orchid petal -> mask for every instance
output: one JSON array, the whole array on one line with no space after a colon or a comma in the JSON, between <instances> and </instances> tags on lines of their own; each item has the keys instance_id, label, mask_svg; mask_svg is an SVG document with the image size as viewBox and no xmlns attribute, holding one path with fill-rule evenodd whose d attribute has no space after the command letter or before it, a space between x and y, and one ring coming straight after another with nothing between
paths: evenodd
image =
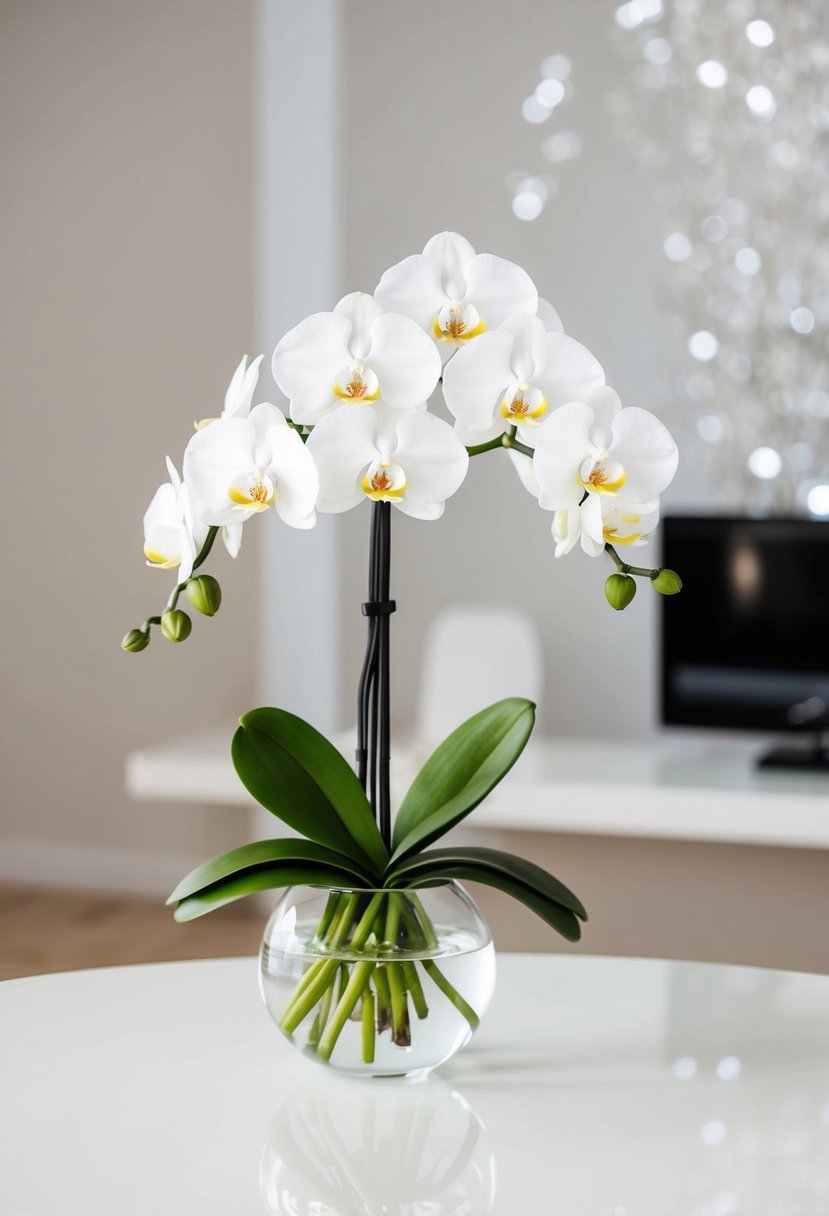
<instances>
[{"instance_id":1,"label":"orchid petal","mask_svg":"<svg viewBox=\"0 0 829 1216\"><path fill-rule=\"evenodd\" d=\"M372 295L361 292L353 292L342 298L334 308L334 314L347 319L352 323L348 343L348 350L351 360L358 361L368 360L368 354L372 344L372 331L375 323L385 312Z\"/></svg>"},{"instance_id":2,"label":"orchid petal","mask_svg":"<svg viewBox=\"0 0 829 1216\"><path fill-rule=\"evenodd\" d=\"M531 381L542 390L551 410L573 401L582 400L604 384L604 371L596 359L581 343L561 333L541 333L534 339L533 346L534 369Z\"/></svg>"},{"instance_id":3,"label":"orchid petal","mask_svg":"<svg viewBox=\"0 0 829 1216\"><path fill-rule=\"evenodd\" d=\"M555 556L558 559L570 553L580 539L581 533L581 508L577 506L566 510L556 511L552 524L552 534L556 541Z\"/></svg>"},{"instance_id":4,"label":"orchid petal","mask_svg":"<svg viewBox=\"0 0 829 1216\"><path fill-rule=\"evenodd\" d=\"M607 448L611 445L613 432L613 422L622 409L621 401L617 393L612 388L603 385L597 388L588 395L587 402L594 411L594 421L591 433L593 440L597 447Z\"/></svg>"},{"instance_id":5,"label":"orchid petal","mask_svg":"<svg viewBox=\"0 0 829 1216\"><path fill-rule=\"evenodd\" d=\"M603 532L603 500L601 496L591 493L580 507L581 541L583 551L590 556L596 556L604 550L605 542Z\"/></svg>"},{"instance_id":6,"label":"orchid petal","mask_svg":"<svg viewBox=\"0 0 829 1216\"><path fill-rule=\"evenodd\" d=\"M433 340L408 317L381 313L372 326L370 353L366 360L379 381L381 399L389 405L398 408L408 408L421 405L430 397L436 386L441 373L441 358Z\"/></svg>"},{"instance_id":7,"label":"orchid petal","mask_svg":"<svg viewBox=\"0 0 829 1216\"><path fill-rule=\"evenodd\" d=\"M269 451L268 473L277 484L276 511L280 518L292 527L306 529L315 525L315 508L319 487L319 476L311 454L297 432L286 425L272 425L267 433L266 441Z\"/></svg>"},{"instance_id":8,"label":"orchid petal","mask_svg":"<svg viewBox=\"0 0 829 1216\"><path fill-rule=\"evenodd\" d=\"M233 478L255 468L254 451L255 430L250 420L232 417L218 420L192 436L185 451L184 462L185 479L192 493L197 513L204 522L212 526L223 526L244 522L250 515L228 498L228 488Z\"/></svg>"},{"instance_id":9,"label":"orchid petal","mask_svg":"<svg viewBox=\"0 0 829 1216\"><path fill-rule=\"evenodd\" d=\"M545 331L543 324L536 315L518 313L510 316L501 324L499 332L512 334L513 340L509 363L511 373L510 378L528 382L533 380L535 369L534 347L537 341L544 337Z\"/></svg>"},{"instance_id":10,"label":"orchid petal","mask_svg":"<svg viewBox=\"0 0 829 1216\"><path fill-rule=\"evenodd\" d=\"M464 299L467 294L468 284L465 271L467 266L476 255L475 249L466 238L454 232L446 231L432 237L425 246L422 255L424 259L439 268L443 295L448 299Z\"/></svg>"},{"instance_id":11,"label":"orchid petal","mask_svg":"<svg viewBox=\"0 0 829 1216\"><path fill-rule=\"evenodd\" d=\"M484 442L505 430L508 421L498 415L500 399L513 378L510 361L514 340L513 334L504 330L483 333L468 346L459 350L444 371L443 392L447 407L456 420L456 432L467 443Z\"/></svg>"},{"instance_id":12,"label":"orchid petal","mask_svg":"<svg viewBox=\"0 0 829 1216\"><path fill-rule=\"evenodd\" d=\"M536 445L533 461L534 471L540 488L539 504L546 509L565 510L578 505L583 493L583 488L579 481L579 467L594 448L589 437L594 415L592 408L582 402L576 401L561 406L552 413L536 431Z\"/></svg>"},{"instance_id":13,"label":"orchid petal","mask_svg":"<svg viewBox=\"0 0 829 1216\"><path fill-rule=\"evenodd\" d=\"M536 313L538 300L537 291L529 275L518 265L491 254L478 254L463 268L467 285L466 299L476 307L488 329L498 328L512 313Z\"/></svg>"},{"instance_id":14,"label":"orchid petal","mask_svg":"<svg viewBox=\"0 0 829 1216\"><path fill-rule=\"evenodd\" d=\"M309 437L306 446L316 465L319 477L318 509L323 512L335 513L347 510L359 504L365 497L360 484L363 474L374 459L388 454L381 451L377 444L378 415L371 405L344 405L320 420Z\"/></svg>"},{"instance_id":15,"label":"orchid petal","mask_svg":"<svg viewBox=\"0 0 829 1216\"><path fill-rule=\"evenodd\" d=\"M449 424L431 413L405 413L398 419L397 430L398 442L394 457L404 470L406 478L406 494L396 505L405 513L423 519L436 519L442 514L444 501L458 490L466 475L469 459L466 449L456 436Z\"/></svg>"},{"instance_id":16,"label":"orchid petal","mask_svg":"<svg viewBox=\"0 0 829 1216\"><path fill-rule=\"evenodd\" d=\"M542 322L546 332L564 332L564 326L558 313L551 303L544 298L539 297L537 315Z\"/></svg>"},{"instance_id":17,"label":"orchid petal","mask_svg":"<svg viewBox=\"0 0 829 1216\"><path fill-rule=\"evenodd\" d=\"M247 366L247 355L245 355L235 371L225 396L223 417L247 417L258 380L260 367L263 357L259 355Z\"/></svg>"},{"instance_id":18,"label":"orchid petal","mask_svg":"<svg viewBox=\"0 0 829 1216\"><path fill-rule=\"evenodd\" d=\"M421 253L407 257L384 272L375 291L375 297L387 311L404 315L411 319L422 329L431 333L434 318L446 302L447 297L443 288L443 274L440 264L427 259Z\"/></svg>"},{"instance_id":19,"label":"orchid petal","mask_svg":"<svg viewBox=\"0 0 829 1216\"><path fill-rule=\"evenodd\" d=\"M619 412L613 423L613 440L610 450L612 456L623 466L626 475L624 498L627 502L644 504L658 497L670 484L678 466L678 452L675 442L665 426L649 412L637 407L627 407Z\"/></svg>"},{"instance_id":20,"label":"orchid petal","mask_svg":"<svg viewBox=\"0 0 829 1216\"><path fill-rule=\"evenodd\" d=\"M534 469L533 458L513 450L508 450L508 456L524 488L536 499L540 496L540 489Z\"/></svg>"},{"instance_id":21,"label":"orchid petal","mask_svg":"<svg viewBox=\"0 0 829 1216\"><path fill-rule=\"evenodd\" d=\"M289 398L291 415L294 420L301 423L315 424L323 414L340 405L333 389L335 378L352 359L348 346L354 324L349 317L329 312L313 314L287 333L277 345L272 362L273 375L281 391Z\"/></svg>"},{"instance_id":22,"label":"orchid petal","mask_svg":"<svg viewBox=\"0 0 829 1216\"><path fill-rule=\"evenodd\" d=\"M240 550L244 531L244 526L240 523L223 527L222 532L222 538L226 549L231 558L236 558Z\"/></svg>"}]
</instances>

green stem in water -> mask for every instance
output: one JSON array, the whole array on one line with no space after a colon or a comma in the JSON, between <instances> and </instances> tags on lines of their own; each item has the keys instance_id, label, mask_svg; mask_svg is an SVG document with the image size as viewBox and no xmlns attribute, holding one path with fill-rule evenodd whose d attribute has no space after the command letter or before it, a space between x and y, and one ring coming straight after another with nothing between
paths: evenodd
<instances>
[{"instance_id":1,"label":"green stem in water","mask_svg":"<svg viewBox=\"0 0 829 1216\"><path fill-rule=\"evenodd\" d=\"M391 1025L391 997L389 984L386 972L386 964L381 963L376 966L373 978L377 996L377 1029L380 1034Z\"/></svg>"},{"instance_id":2,"label":"green stem in water","mask_svg":"<svg viewBox=\"0 0 829 1216\"><path fill-rule=\"evenodd\" d=\"M375 1057L375 998L369 986L363 993L362 1000L361 1018L362 1024L362 1059L365 1064L373 1064Z\"/></svg>"},{"instance_id":3,"label":"green stem in water","mask_svg":"<svg viewBox=\"0 0 829 1216\"><path fill-rule=\"evenodd\" d=\"M339 1000L326 1030L318 1046L317 1053L320 1058L327 1061L331 1055L340 1033L353 1012L369 981L375 965L373 962L358 962L353 965L350 977Z\"/></svg>"},{"instance_id":4,"label":"green stem in water","mask_svg":"<svg viewBox=\"0 0 829 1216\"><path fill-rule=\"evenodd\" d=\"M428 1017L429 1009L420 979L413 961L407 961L402 964L406 985L411 997L416 1014L421 1019Z\"/></svg>"},{"instance_id":5,"label":"green stem in water","mask_svg":"<svg viewBox=\"0 0 829 1216\"><path fill-rule=\"evenodd\" d=\"M322 960L322 966L299 998L292 1002L280 1021L280 1026L286 1034L292 1034L314 1007L332 982L339 967L339 962L335 959Z\"/></svg>"},{"instance_id":6,"label":"green stem in water","mask_svg":"<svg viewBox=\"0 0 829 1216\"><path fill-rule=\"evenodd\" d=\"M387 976L390 990L392 1015L392 1031L393 1041L398 1045L409 1046L411 1041L408 1012L407 996L403 968L401 964L390 962L387 966Z\"/></svg>"},{"instance_id":7,"label":"green stem in water","mask_svg":"<svg viewBox=\"0 0 829 1216\"><path fill-rule=\"evenodd\" d=\"M401 914L402 910L400 896L390 892L389 894L384 936L384 942L387 946L396 947L398 939Z\"/></svg>"},{"instance_id":8,"label":"green stem in water","mask_svg":"<svg viewBox=\"0 0 829 1216\"><path fill-rule=\"evenodd\" d=\"M309 1033L308 1041L310 1046L316 1046L320 1039L328 1019L333 998L334 980L332 979L325 991L319 1006L318 1011Z\"/></svg>"},{"instance_id":9,"label":"green stem in water","mask_svg":"<svg viewBox=\"0 0 829 1216\"><path fill-rule=\"evenodd\" d=\"M457 1009L469 1024L473 1031L479 1026L479 1018L475 1012L450 983L442 973L433 959L420 960L424 969L436 985Z\"/></svg>"}]
</instances>

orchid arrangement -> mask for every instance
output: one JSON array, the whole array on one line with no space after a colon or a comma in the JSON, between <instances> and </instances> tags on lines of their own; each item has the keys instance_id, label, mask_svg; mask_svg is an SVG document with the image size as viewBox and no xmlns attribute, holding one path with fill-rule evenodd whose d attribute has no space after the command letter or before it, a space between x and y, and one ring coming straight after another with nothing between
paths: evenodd
<instances>
[{"instance_id":1,"label":"orchid arrangement","mask_svg":"<svg viewBox=\"0 0 829 1216\"><path fill-rule=\"evenodd\" d=\"M191 618L179 605L182 594L199 613L213 616L222 602L219 583L202 569L220 532L230 556L237 556L247 522L272 510L290 528L313 528L316 512L343 512L371 501L367 650L359 687L356 771L313 726L280 709L259 708L244 716L231 746L236 772L256 800L302 836L249 844L207 862L185 878L170 897L178 920L188 920L260 890L313 882L333 892L316 935L328 949L346 945L357 958L370 946L386 950L386 962L358 964L343 978L341 965L311 967L299 982L283 1022L289 1034L313 1008L317 1013L311 1044L323 1057L360 1003L378 1032L388 1025L398 1043L410 1036L407 995L418 1017L427 1009L420 979L410 962L395 963L395 952L435 937L415 890L448 879L468 879L495 886L523 902L566 938L577 941L586 912L574 893L532 863L490 848L429 847L473 810L514 765L534 726L534 705L513 697L481 711L444 741L422 769L392 820L389 787L389 660L391 508L421 520L437 520L464 480L471 457L506 450L524 487L552 517L553 552L560 558L577 546L593 558L606 553L615 565L604 589L616 610L631 602L640 576L662 594L675 594L682 584L675 572L629 565L616 550L644 545L659 519L659 501L677 468L677 448L663 424L639 406L623 407L595 356L569 335L522 268L497 256L477 253L465 238L447 231L384 273L373 295L352 292L329 311L309 316L280 340L272 357L273 378L288 402L287 412L268 401L253 405L262 359L242 360L232 378L220 417L199 421L183 455L183 478L168 458L168 480L157 491L143 519L147 564L178 573L166 607L123 638L128 652L146 649L156 625L167 640L182 641L191 633ZM429 959L425 971L470 1022L477 1016ZM450 420L428 408L439 383Z\"/></svg>"}]
</instances>

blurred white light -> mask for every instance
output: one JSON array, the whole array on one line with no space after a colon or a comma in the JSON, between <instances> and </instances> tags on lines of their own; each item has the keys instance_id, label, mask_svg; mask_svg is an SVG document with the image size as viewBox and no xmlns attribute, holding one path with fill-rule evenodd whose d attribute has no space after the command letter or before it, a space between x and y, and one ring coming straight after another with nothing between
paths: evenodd
<instances>
[{"instance_id":1,"label":"blurred white light","mask_svg":"<svg viewBox=\"0 0 829 1216\"><path fill-rule=\"evenodd\" d=\"M690 257L693 251L693 245L689 238L684 234L679 232L675 232L667 236L663 244L664 252L667 258L673 262L681 262Z\"/></svg>"},{"instance_id":2,"label":"blurred white light","mask_svg":"<svg viewBox=\"0 0 829 1216\"><path fill-rule=\"evenodd\" d=\"M715 242L721 240L727 233L727 226L723 218L718 215L712 215L704 218L700 225L701 232L705 239L711 242Z\"/></svg>"},{"instance_id":3,"label":"blurred white light","mask_svg":"<svg viewBox=\"0 0 829 1216\"><path fill-rule=\"evenodd\" d=\"M778 476L782 468L782 460L778 452L773 448L762 446L752 451L747 460L749 471L760 480L771 480Z\"/></svg>"},{"instance_id":4,"label":"blurred white light","mask_svg":"<svg viewBox=\"0 0 829 1216\"><path fill-rule=\"evenodd\" d=\"M811 333L815 325L815 319L811 310L805 307L798 307L793 310L790 317L790 323L791 327L796 333L804 335Z\"/></svg>"},{"instance_id":5,"label":"blurred white light","mask_svg":"<svg viewBox=\"0 0 829 1216\"><path fill-rule=\"evenodd\" d=\"M714 334L706 330L700 330L690 336L688 343L688 349L693 358L701 362L708 362L715 357L719 348L719 342Z\"/></svg>"},{"instance_id":6,"label":"blurred white light","mask_svg":"<svg viewBox=\"0 0 829 1216\"><path fill-rule=\"evenodd\" d=\"M579 136L572 132L560 131L546 138L542 144L542 151L545 157L553 163L557 163L578 157L582 151L582 141Z\"/></svg>"},{"instance_id":7,"label":"blurred white light","mask_svg":"<svg viewBox=\"0 0 829 1216\"><path fill-rule=\"evenodd\" d=\"M673 54L672 46L669 40L663 37L652 37L644 45L642 49L643 56L648 62L658 65L664 65L671 61Z\"/></svg>"},{"instance_id":8,"label":"blurred white light","mask_svg":"<svg viewBox=\"0 0 829 1216\"><path fill-rule=\"evenodd\" d=\"M787 459L790 466L796 470L803 471L809 468L812 462L814 453L811 447L808 443L800 441L794 444L790 447L787 453Z\"/></svg>"},{"instance_id":9,"label":"blurred white light","mask_svg":"<svg viewBox=\"0 0 829 1216\"><path fill-rule=\"evenodd\" d=\"M697 1075L698 1069L698 1065L697 1061L694 1057L684 1056L676 1059L673 1063L671 1071L675 1079L680 1080L688 1080L692 1079Z\"/></svg>"},{"instance_id":10,"label":"blurred white light","mask_svg":"<svg viewBox=\"0 0 829 1216\"><path fill-rule=\"evenodd\" d=\"M549 118L552 109L539 100L537 96L534 95L525 99L521 108L522 117L529 123L534 124L539 124L545 121Z\"/></svg>"},{"instance_id":11,"label":"blurred white light","mask_svg":"<svg viewBox=\"0 0 829 1216\"><path fill-rule=\"evenodd\" d=\"M805 407L808 413L817 418L829 418L829 392L819 389L815 389L808 392L805 399Z\"/></svg>"},{"instance_id":12,"label":"blurred white light","mask_svg":"<svg viewBox=\"0 0 829 1216\"><path fill-rule=\"evenodd\" d=\"M728 72L725 66L719 61L711 59L700 63L696 70L697 79L706 87L712 89L719 89L727 83L728 77Z\"/></svg>"},{"instance_id":13,"label":"blurred white light","mask_svg":"<svg viewBox=\"0 0 829 1216\"><path fill-rule=\"evenodd\" d=\"M737 251L734 258L734 263L737 270L743 275L750 276L759 272L762 266L762 259L758 251L751 247L747 246Z\"/></svg>"},{"instance_id":14,"label":"blurred white light","mask_svg":"<svg viewBox=\"0 0 829 1216\"><path fill-rule=\"evenodd\" d=\"M525 191L515 194L512 203L512 208L516 217L524 221L536 220L543 210L543 199L534 192Z\"/></svg>"},{"instance_id":15,"label":"blurred white light","mask_svg":"<svg viewBox=\"0 0 829 1216\"><path fill-rule=\"evenodd\" d=\"M757 117L770 118L776 113L777 103L770 89L763 85L755 85L746 90L746 103L750 111Z\"/></svg>"},{"instance_id":16,"label":"blurred white light","mask_svg":"<svg viewBox=\"0 0 829 1216\"><path fill-rule=\"evenodd\" d=\"M701 1138L703 1142L708 1145L716 1145L720 1144L725 1140L727 1132L726 1126L724 1122L718 1119L712 1119L703 1124L701 1130Z\"/></svg>"},{"instance_id":17,"label":"blurred white light","mask_svg":"<svg viewBox=\"0 0 829 1216\"><path fill-rule=\"evenodd\" d=\"M565 89L563 84L560 80L553 78L546 78L541 81L536 88L535 93L536 99L549 109L551 109L556 106L564 99L565 93Z\"/></svg>"},{"instance_id":18,"label":"blurred white light","mask_svg":"<svg viewBox=\"0 0 829 1216\"><path fill-rule=\"evenodd\" d=\"M810 512L814 515L822 517L829 517L829 484L820 484L812 487L807 496L807 505ZM821 1111L821 1118L829 1125L829 1105Z\"/></svg>"},{"instance_id":19,"label":"blurred white light","mask_svg":"<svg viewBox=\"0 0 829 1216\"><path fill-rule=\"evenodd\" d=\"M571 72L571 63L568 57L562 54L553 54L544 59L541 66L541 73L542 77L563 81L569 79Z\"/></svg>"},{"instance_id":20,"label":"blurred white light","mask_svg":"<svg viewBox=\"0 0 829 1216\"><path fill-rule=\"evenodd\" d=\"M698 433L705 443L715 444L722 438L723 432L723 424L721 418L714 414L705 414L699 417L696 425Z\"/></svg>"},{"instance_id":21,"label":"blurred white light","mask_svg":"<svg viewBox=\"0 0 829 1216\"><path fill-rule=\"evenodd\" d=\"M797 148L790 142L786 140L778 140L771 144L769 151L770 159L779 167L791 171L796 167L799 159L799 154Z\"/></svg>"},{"instance_id":22,"label":"blurred white light","mask_svg":"<svg viewBox=\"0 0 829 1216\"><path fill-rule=\"evenodd\" d=\"M723 1081L730 1081L738 1078L742 1071L742 1064L740 1059L735 1056L725 1056L717 1062L715 1070L717 1078Z\"/></svg>"},{"instance_id":23,"label":"blurred white light","mask_svg":"<svg viewBox=\"0 0 829 1216\"><path fill-rule=\"evenodd\" d=\"M746 27L746 35L750 43L757 47L764 48L769 46L775 41L775 31L769 22L762 19L756 19L749 22Z\"/></svg>"},{"instance_id":24,"label":"blurred white light","mask_svg":"<svg viewBox=\"0 0 829 1216\"><path fill-rule=\"evenodd\" d=\"M622 29L631 30L646 22L658 20L662 16L663 8L661 0L629 0L629 2L621 5L615 11L614 17L617 23Z\"/></svg>"}]
</instances>

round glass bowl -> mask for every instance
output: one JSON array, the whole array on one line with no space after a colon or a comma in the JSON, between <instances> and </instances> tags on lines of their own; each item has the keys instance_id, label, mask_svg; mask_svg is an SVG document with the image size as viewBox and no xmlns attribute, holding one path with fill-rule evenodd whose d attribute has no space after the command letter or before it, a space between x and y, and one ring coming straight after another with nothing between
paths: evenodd
<instances>
[{"instance_id":1,"label":"round glass bowl","mask_svg":"<svg viewBox=\"0 0 829 1216\"><path fill-rule=\"evenodd\" d=\"M415 890L333 890L307 886L288 888L268 921L260 950L260 989L273 1019L287 1039L310 1058L341 1073L360 1076L422 1076L446 1061L468 1042L490 1002L495 982L494 949L487 925L467 892L454 881Z\"/></svg>"}]
</instances>

